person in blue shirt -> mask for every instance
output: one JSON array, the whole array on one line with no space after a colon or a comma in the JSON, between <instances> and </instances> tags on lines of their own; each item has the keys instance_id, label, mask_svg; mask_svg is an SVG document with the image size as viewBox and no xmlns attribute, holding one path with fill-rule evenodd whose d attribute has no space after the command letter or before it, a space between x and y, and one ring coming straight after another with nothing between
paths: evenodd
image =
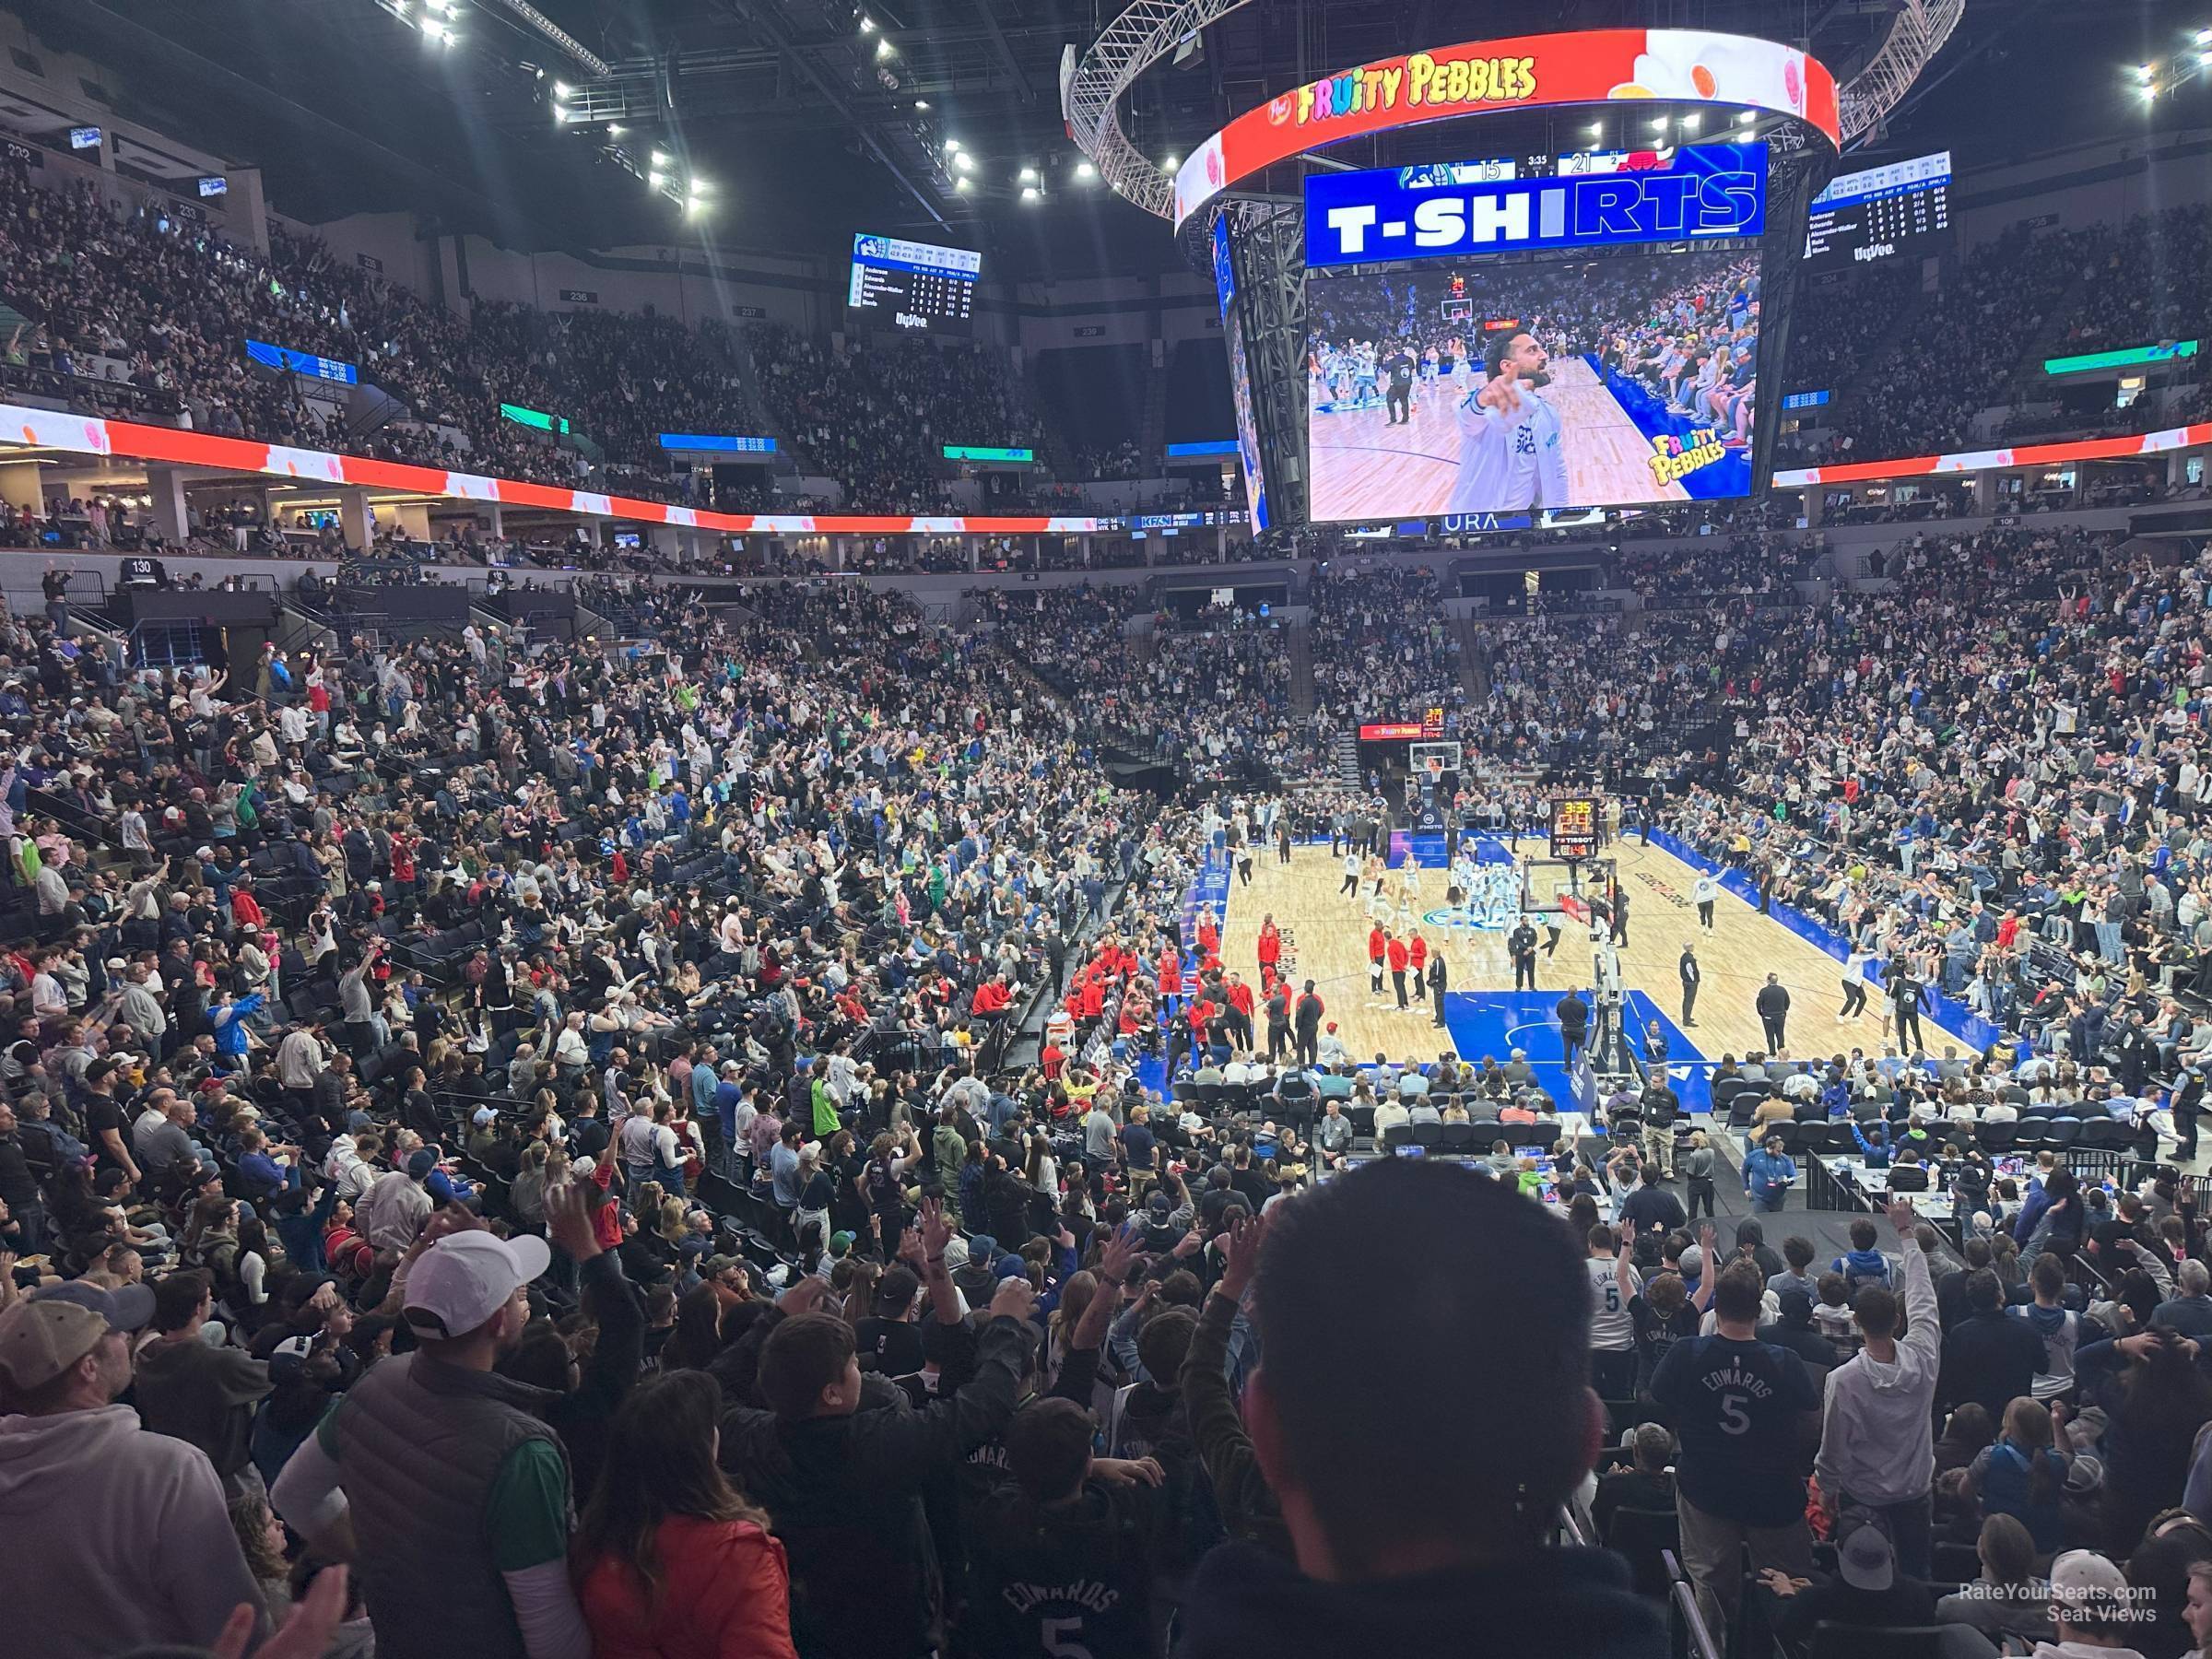
<instances>
[{"instance_id":1,"label":"person in blue shirt","mask_svg":"<svg viewBox=\"0 0 2212 1659\"><path fill-rule=\"evenodd\" d=\"M263 1006L265 998L263 993L254 993L243 998L234 998L226 991L209 1017L218 1053L232 1063L241 1059L247 1052L248 1035L245 1021Z\"/></svg>"},{"instance_id":2,"label":"person in blue shirt","mask_svg":"<svg viewBox=\"0 0 2212 1659\"><path fill-rule=\"evenodd\" d=\"M1762 1147L1747 1155L1743 1169L1745 1190L1755 1214L1776 1213L1784 1207L1788 1189L1799 1173L1794 1160L1783 1153L1782 1135L1771 1135Z\"/></svg>"}]
</instances>

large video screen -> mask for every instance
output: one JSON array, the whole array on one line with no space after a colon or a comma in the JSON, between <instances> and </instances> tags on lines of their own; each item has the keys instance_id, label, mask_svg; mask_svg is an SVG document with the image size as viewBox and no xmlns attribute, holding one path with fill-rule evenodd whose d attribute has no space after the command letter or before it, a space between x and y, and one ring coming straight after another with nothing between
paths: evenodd
<instances>
[{"instance_id":1,"label":"large video screen","mask_svg":"<svg viewBox=\"0 0 2212 1659\"><path fill-rule=\"evenodd\" d=\"M1255 534L1266 531L1272 524L1272 512L1254 410L1246 344L1235 305L1236 287L1226 218L1219 218L1213 227L1213 259L1229 364L1239 453L1251 510L1251 521Z\"/></svg>"},{"instance_id":2,"label":"large video screen","mask_svg":"<svg viewBox=\"0 0 2212 1659\"><path fill-rule=\"evenodd\" d=\"M849 277L848 307L879 326L934 333L971 333L974 293L980 274L980 253L868 234L856 235Z\"/></svg>"},{"instance_id":3,"label":"large video screen","mask_svg":"<svg viewBox=\"0 0 2212 1659\"><path fill-rule=\"evenodd\" d=\"M1661 253L1624 253L1507 265L1475 262L1309 273L1307 287L1311 517L1321 522L1638 505L1748 495L1759 360L1759 253L1754 244Z\"/></svg>"}]
</instances>

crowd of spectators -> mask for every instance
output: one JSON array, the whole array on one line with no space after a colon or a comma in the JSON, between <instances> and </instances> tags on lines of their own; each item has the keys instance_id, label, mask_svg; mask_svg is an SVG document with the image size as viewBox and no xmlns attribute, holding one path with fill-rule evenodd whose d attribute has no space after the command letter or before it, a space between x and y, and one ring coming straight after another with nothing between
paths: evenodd
<instances>
[{"instance_id":1,"label":"crowd of spectators","mask_svg":"<svg viewBox=\"0 0 2212 1659\"><path fill-rule=\"evenodd\" d=\"M849 500L875 511L932 512L945 506L944 484L957 473L942 453L946 446L1036 449L1042 442L1041 428L1003 364L980 346L901 336L847 336L841 345L812 339L771 324L751 329L750 343L770 411L789 440L824 473L843 482Z\"/></svg>"},{"instance_id":2,"label":"crowd of spectators","mask_svg":"<svg viewBox=\"0 0 2212 1659\"><path fill-rule=\"evenodd\" d=\"M1453 724L1465 698L1459 640L1444 609L1438 576L1431 568L1336 559L1318 567L1309 592L1315 708L1324 734L1369 721L1406 719L1408 711L1447 710Z\"/></svg>"}]
</instances>

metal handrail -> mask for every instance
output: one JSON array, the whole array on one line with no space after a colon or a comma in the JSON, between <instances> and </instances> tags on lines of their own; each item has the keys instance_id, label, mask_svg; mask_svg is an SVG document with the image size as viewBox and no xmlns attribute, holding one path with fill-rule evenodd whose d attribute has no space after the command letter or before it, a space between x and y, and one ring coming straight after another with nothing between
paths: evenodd
<instances>
[{"instance_id":1,"label":"metal handrail","mask_svg":"<svg viewBox=\"0 0 2212 1659\"><path fill-rule=\"evenodd\" d=\"M1698 1606L1694 1591L1673 1550L1662 1549L1662 1563L1671 1582L1670 1600L1678 1619L1690 1659L1723 1659L1721 1648L1711 1633Z\"/></svg>"}]
</instances>

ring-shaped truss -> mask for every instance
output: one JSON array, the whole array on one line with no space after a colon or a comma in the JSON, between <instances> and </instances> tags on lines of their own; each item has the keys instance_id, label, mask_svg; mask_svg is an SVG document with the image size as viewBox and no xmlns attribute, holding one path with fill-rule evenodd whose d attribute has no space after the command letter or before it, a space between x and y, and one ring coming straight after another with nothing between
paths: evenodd
<instances>
[{"instance_id":1,"label":"ring-shaped truss","mask_svg":"<svg viewBox=\"0 0 2212 1659\"><path fill-rule=\"evenodd\" d=\"M1123 95L1147 69L1247 0L1135 0L1063 76L1063 114L1071 137L1113 191L1148 213L1172 223L1174 217L1174 182L1127 138L1117 107ZM1905 0L1883 44L1859 75L1840 89L1842 138L1847 146L1867 135L1895 109L1958 27L1967 0Z\"/></svg>"}]
</instances>

